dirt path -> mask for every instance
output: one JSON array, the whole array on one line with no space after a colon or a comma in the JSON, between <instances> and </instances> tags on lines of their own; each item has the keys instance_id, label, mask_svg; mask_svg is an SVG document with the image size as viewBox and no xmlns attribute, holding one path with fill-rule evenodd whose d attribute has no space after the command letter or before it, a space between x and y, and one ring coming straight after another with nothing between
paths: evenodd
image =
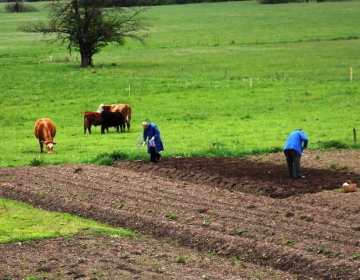
<instances>
[{"instance_id":1,"label":"dirt path","mask_svg":"<svg viewBox=\"0 0 360 280\"><path fill-rule=\"evenodd\" d=\"M360 183L360 175L356 169L332 170L316 161L316 170L309 164L304 168L306 180L288 180L284 166L265 157L244 159L167 159L156 165L151 165L146 162L119 163L112 167L85 165L77 165L7 168L0 169L0 196L23 201L44 209L70 213L149 234L155 239L176 242L179 246L174 249L170 245L169 262L182 249L185 255L191 255L195 268L186 265L181 267L174 279L199 279L202 260L209 258L209 253L222 259L225 265L208 269L210 279L360 279L360 263L355 254L360 254L359 243L360 238L359 201L360 192L344 194L337 188L348 178ZM248 269L242 274L229 264L230 258L240 260ZM352 158L353 166L360 166L359 153L355 153ZM135 271L145 271L153 273L153 268L143 267L134 267ZM149 274L134 273L141 279L151 279ZM149 240L138 247L153 246ZM163 279L157 273L154 279ZM145 250L144 255L152 254ZM3 247L17 246L12 244ZM164 275L164 279L172 279Z\"/></svg>"}]
</instances>

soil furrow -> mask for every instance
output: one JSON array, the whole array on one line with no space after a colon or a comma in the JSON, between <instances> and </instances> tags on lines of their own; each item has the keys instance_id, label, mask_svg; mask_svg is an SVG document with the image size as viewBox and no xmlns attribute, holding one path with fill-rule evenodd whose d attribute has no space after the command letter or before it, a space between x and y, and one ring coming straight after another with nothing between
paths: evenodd
<instances>
[{"instance_id":1,"label":"soil furrow","mask_svg":"<svg viewBox=\"0 0 360 280\"><path fill-rule=\"evenodd\" d=\"M165 238L191 248L206 252L216 252L222 256L235 256L257 264L274 267L298 274L305 279L312 276L324 279L356 279L358 262L349 260L350 255L357 253L356 241L346 242L346 236L353 240L359 240L359 232L350 228L351 222L344 218L329 216L320 224L321 217L333 211L327 207L319 207L306 201L302 204L299 198L279 200L235 191L229 191L214 185L194 184L186 181L186 187L178 189L184 180L170 180L141 171L132 172L134 169L125 168L119 164L117 167L100 167L89 165L68 165L59 167L17 168L2 169L0 175L1 180L0 195L6 197L23 201L48 210L62 211L150 234L157 238ZM178 218L173 220L165 217L171 210L179 214ZM339 200L341 193L332 191L333 198ZM209 220L212 224L204 225L204 220ZM212 184L220 183L217 178ZM165 168L158 168L158 173ZM146 164L140 162L130 164ZM314 220L306 221L309 217ZM302 217L304 211L307 216ZM302 274L307 271L306 277Z\"/></svg>"}]
</instances>

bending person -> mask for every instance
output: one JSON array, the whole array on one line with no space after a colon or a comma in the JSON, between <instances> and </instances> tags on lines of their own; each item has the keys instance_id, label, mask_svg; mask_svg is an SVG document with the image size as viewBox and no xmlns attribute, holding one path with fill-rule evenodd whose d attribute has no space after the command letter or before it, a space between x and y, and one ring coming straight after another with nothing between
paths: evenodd
<instances>
[{"instance_id":1,"label":"bending person","mask_svg":"<svg viewBox=\"0 0 360 280\"><path fill-rule=\"evenodd\" d=\"M301 129L297 129L297 130L293 132L288 136L284 150L285 155L287 163L289 173L290 177L299 178L303 178L306 177L302 175L301 172L300 160L302 155L303 150L307 148L308 143L308 139L304 132L301 131Z\"/></svg>"},{"instance_id":2,"label":"bending person","mask_svg":"<svg viewBox=\"0 0 360 280\"><path fill-rule=\"evenodd\" d=\"M160 136L160 132L156 125L156 124L149 122L144 122L143 121L142 126L144 130L143 135L143 147L144 145L145 147L147 138L148 138L148 152L150 155L150 162L155 163L159 161L161 157L160 152L164 150L163 144Z\"/></svg>"}]
</instances>

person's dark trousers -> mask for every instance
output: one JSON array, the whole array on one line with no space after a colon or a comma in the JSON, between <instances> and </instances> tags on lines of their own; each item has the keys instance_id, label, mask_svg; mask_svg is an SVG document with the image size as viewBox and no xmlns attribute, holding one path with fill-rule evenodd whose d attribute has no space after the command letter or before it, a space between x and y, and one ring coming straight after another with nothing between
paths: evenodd
<instances>
[{"instance_id":1,"label":"person's dark trousers","mask_svg":"<svg viewBox=\"0 0 360 280\"><path fill-rule=\"evenodd\" d=\"M300 160L301 156L294 150L293 149L289 149L284 151L286 158L288 169L290 177L301 178L302 174L301 176Z\"/></svg>"},{"instance_id":2,"label":"person's dark trousers","mask_svg":"<svg viewBox=\"0 0 360 280\"><path fill-rule=\"evenodd\" d=\"M150 160L151 162L155 162L159 161L161 156L159 152L158 154L155 149L155 147L150 147Z\"/></svg>"}]
</instances>

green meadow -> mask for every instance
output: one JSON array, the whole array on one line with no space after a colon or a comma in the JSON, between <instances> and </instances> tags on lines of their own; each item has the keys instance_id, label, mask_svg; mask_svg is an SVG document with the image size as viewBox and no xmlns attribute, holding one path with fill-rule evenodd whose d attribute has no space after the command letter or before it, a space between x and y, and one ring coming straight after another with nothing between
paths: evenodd
<instances>
[{"instance_id":1,"label":"green meadow","mask_svg":"<svg viewBox=\"0 0 360 280\"><path fill-rule=\"evenodd\" d=\"M287 136L292 130L301 127L310 138L309 148L319 148L319 143L334 140L351 146L353 142L353 128L360 129L359 99L360 79L360 1L318 3L314 2L273 5L261 5L254 1L150 7L144 14L151 34L145 46L128 40L123 47L110 45L94 57L94 68L80 69L79 54L74 50L70 56L65 46L58 44L47 44L40 35L24 33L17 28L28 23L47 18L46 3L30 3L38 8L39 12L14 14L4 13L4 3L0 5L0 166L11 166L92 162L103 163L102 158L109 154L125 159L148 158L145 149L138 150L138 137L142 138L141 122L145 120L155 122L159 127L165 148L163 156L235 156L282 147ZM128 103L132 108L132 125L130 133L117 134L112 130L106 135L100 135L100 127L94 128L92 136L83 132L83 113L87 110L97 111L100 104ZM53 155L40 154L39 145L33 131L35 120L45 117L51 118L57 126L56 144ZM354 81L349 80L349 68L354 70Z\"/></svg>"},{"instance_id":2,"label":"green meadow","mask_svg":"<svg viewBox=\"0 0 360 280\"><path fill-rule=\"evenodd\" d=\"M85 234L89 235L100 234L107 234L117 236L135 237L136 235L132 232L119 228L112 227L89 220L72 216L68 214L53 212L46 212L27 205L23 203L0 198L0 243L17 242L25 242L30 240L56 237L61 236L67 236L77 234Z\"/></svg>"}]
</instances>

